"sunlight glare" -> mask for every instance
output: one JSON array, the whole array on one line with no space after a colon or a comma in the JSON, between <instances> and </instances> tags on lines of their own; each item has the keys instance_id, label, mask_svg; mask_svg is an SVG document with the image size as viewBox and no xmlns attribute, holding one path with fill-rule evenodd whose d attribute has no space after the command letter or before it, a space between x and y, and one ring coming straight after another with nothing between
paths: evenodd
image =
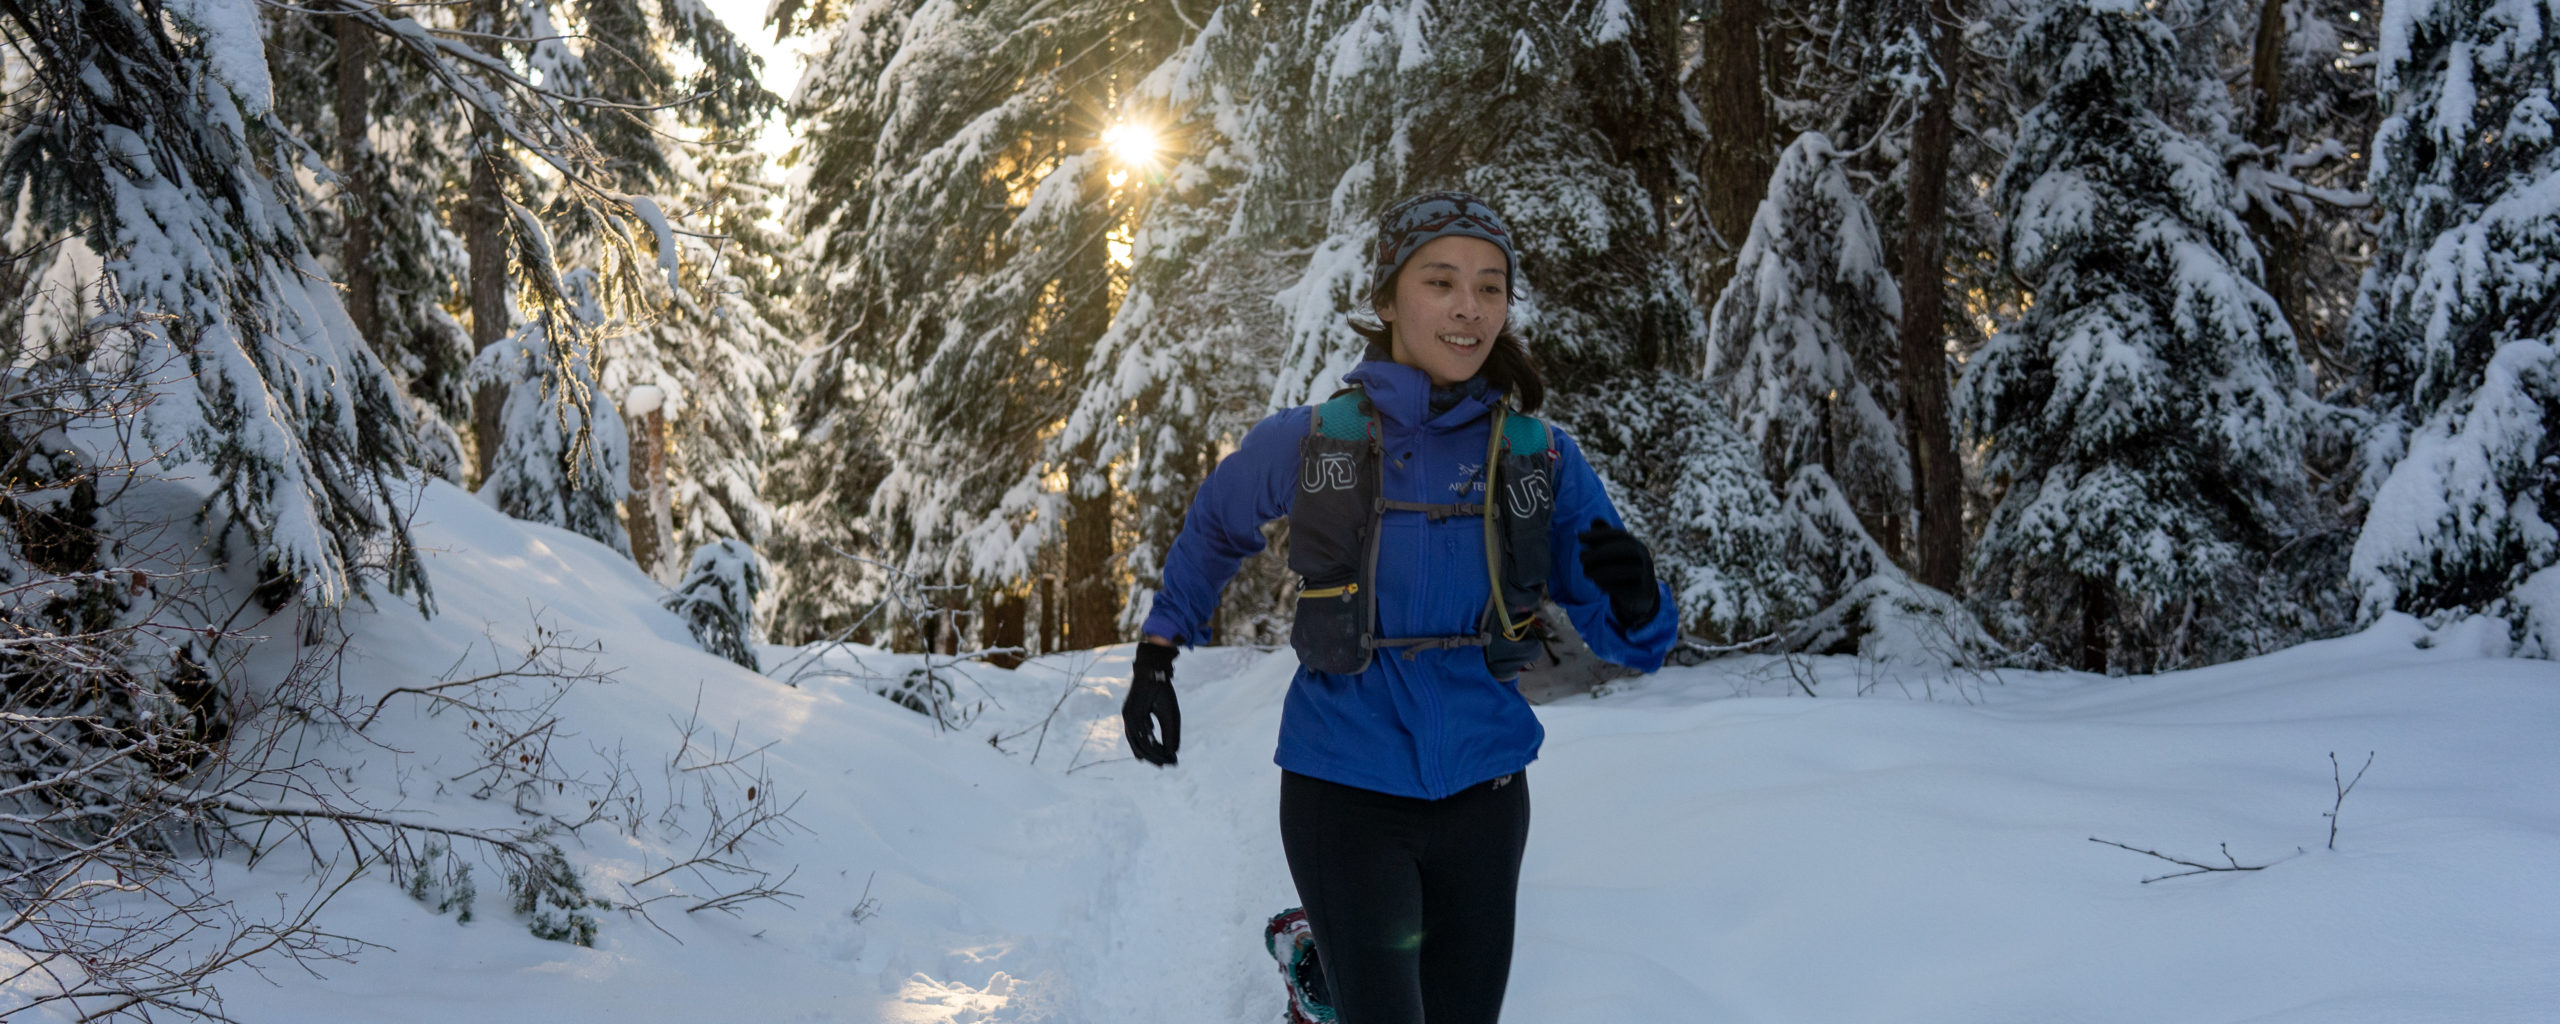
<instances>
[{"instance_id":1,"label":"sunlight glare","mask_svg":"<svg viewBox=\"0 0 2560 1024\"><path fill-rule=\"evenodd\" d=\"M1126 167L1142 167L1150 165L1157 155L1159 143L1153 130L1145 126L1128 122L1120 122L1109 127L1102 134L1101 141L1119 163Z\"/></svg>"}]
</instances>

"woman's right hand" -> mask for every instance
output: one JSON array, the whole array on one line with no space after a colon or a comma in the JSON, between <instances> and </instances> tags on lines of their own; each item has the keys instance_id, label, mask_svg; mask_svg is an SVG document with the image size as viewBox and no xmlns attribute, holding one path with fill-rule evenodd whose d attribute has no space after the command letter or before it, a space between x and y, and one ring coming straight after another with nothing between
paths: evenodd
<instances>
[{"instance_id":1,"label":"woman's right hand","mask_svg":"<svg viewBox=\"0 0 2560 1024\"><path fill-rule=\"evenodd\" d=\"M1161 767L1175 764L1180 740L1180 713L1172 679L1172 665L1178 651L1174 646L1150 638L1136 644L1132 681L1122 709L1126 739L1135 758ZM1155 738L1160 728L1162 740Z\"/></svg>"}]
</instances>

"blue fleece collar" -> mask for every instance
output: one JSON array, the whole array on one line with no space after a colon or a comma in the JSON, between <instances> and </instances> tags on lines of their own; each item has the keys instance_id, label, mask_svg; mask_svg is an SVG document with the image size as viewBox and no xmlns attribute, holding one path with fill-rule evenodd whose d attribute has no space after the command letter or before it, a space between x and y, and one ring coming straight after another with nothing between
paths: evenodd
<instances>
[{"instance_id":1,"label":"blue fleece collar","mask_svg":"<svg viewBox=\"0 0 2560 1024\"><path fill-rule=\"evenodd\" d=\"M1373 404L1383 422L1405 427L1424 426L1440 431L1459 427L1489 414L1494 404L1501 400L1503 391L1490 385L1480 374L1464 384L1469 389L1446 411L1434 414L1431 408L1433 386L1427 374L1420 369L1385 360L1365 360L1344 376L1345 383L1359 385Z\"/></svg>"}]
</instances>

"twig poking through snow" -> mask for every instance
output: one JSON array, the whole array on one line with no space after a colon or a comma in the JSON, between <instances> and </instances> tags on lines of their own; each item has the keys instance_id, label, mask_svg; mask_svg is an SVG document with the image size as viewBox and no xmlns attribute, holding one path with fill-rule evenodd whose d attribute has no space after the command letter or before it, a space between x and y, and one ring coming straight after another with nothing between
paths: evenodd
<instances>
[{"instance_id":1,"label":"twig poking through snow","mask_svg":"<svg viewBox=\"0 0 2560 1024\"><path fill-rule=\"evenodd\" d=\"M2142 879L2143 885L2166 879L2211 872L2244 872L2261 870L2270 864L2242 865L2229 853L2227 842L2220 847L2228 866L2217 866L2188 860L2092 836L2089 841L2147 855L2194 870ZM2367 760L2353 779L2343 777L2342 766L2333 751L2329 755L2333 770L2333 786L2335 794L2332 810L2323 814L2330 822L2328 849L2334 850L2337 831L2337 820L2345 797L2360 781L2374 760L2374 753L2369 751Z\"/></svg>"},{"instance_id":2,"label":"twig poking through snow","mask_svg":"<svg viewBox=\"0 0 2560 1024\"><path fill-rule=\"evenodd\" d=\"M1072 676L1046 716L1034 726L1027 726L1009 735L997 734L990 737L990 745L1001 751L1003 742L1037 730L1039 734L1028 762L1036 764L1045 743L1046 733L1066 701L1082 688L1085 679L1084 668L1080 667ZM1091 661L1087 660L1084 667L1090 667Z\"/></svg>"},{"instance_id":3,"label":"twig poking through snow","mask_svg":"<svg viewBox=\"0 0 2560 1024\"><path fill-rule=\"evenodd\" d=\"M848 913L851 920L857 924L867 921L878 913L878 901L870 896L872 885L876 878L876 870L867 877L864 889L856 904Z\"/></svg>"},{"instance_id":4,"label":"twig poking through snow","mask_svg":"<svg viewBox=\"0 0 2560 1024\"><path fill-rule=\"evenodd\" d=\"M1067 775L1094 766L1134 760L1134 757L1123 757L1109 758L1074 766L1066 770Z\"/></svg>"},{"instance_id":5,"label":"twig poking through snow","mask_svg":"<svg viewBox=\"0 0 2560 1024\"><path fill-rule=\"evenodd\" d=\"M2338 817L2344 798L2361 779L2374 760L2375 752L2369 751L2367 760L2353 779L2338 784L2342 774L2341 767L2334 752L2329 754L2333 767L2333 786L2336 791L2336 798L2332 811L2323 814L2330 822L2328 849L2334 851L2337 832Z\"/></svg>"},{"instance_id":6,"label":"twig poking through snow","mask_svg":"<svg viewBox=\"0 0 2560 1024\"><path fill-rule=\"evenodd\" d=\"M2191 861L2113 841L2090 837L2090 841L2139 853L2193 869L2186 871L2142 879L2142 884L2147 884L2161 880L2211 872L2250 872L2264 869L2268 864L2241 865L2229 854L2227 842L2221 845L2221 850L2229 866L2218 866Z\"/></svg>"}]
</instances>

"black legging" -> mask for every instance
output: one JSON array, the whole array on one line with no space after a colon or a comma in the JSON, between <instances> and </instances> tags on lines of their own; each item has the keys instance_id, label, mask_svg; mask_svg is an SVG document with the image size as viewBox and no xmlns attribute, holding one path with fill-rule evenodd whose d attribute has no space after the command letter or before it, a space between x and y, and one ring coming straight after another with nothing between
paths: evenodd
<instances>
[{"instance_id":1,"label":"black legging","mask_svg":"<svg viewBox=\"0 0 2560 1024\"><path fill-rule=\"evenodd\" d=\"M1517 884L1531 813L1524 772L1476 785L1439 802L1391 795L1283 772L1279 817L1284 850L1316 944L1327 986L1341 1024L1492 1024L1499 1019L1512 954Z\"/></svg>"}]
</instances>

